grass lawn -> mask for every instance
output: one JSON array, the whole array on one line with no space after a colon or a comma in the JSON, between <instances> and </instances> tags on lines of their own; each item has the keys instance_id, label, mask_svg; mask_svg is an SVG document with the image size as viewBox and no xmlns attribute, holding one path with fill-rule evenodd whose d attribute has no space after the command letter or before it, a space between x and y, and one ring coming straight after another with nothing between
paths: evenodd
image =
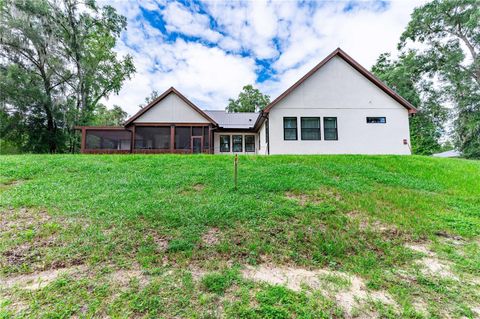
<instances>
[{"instance_id":1,"label":"grass lawn","mask_svg":"<svg viewBox=\"0 0 480 319\"><path fill-rule=\"evenodd\" d=\"M331 318L371 317L396 318L475 318L480 316L480 162L411 156L298 156L240 157L238 191L233 189L233 157L200 155L16 155L0 157L0 317L91 318L131 318Z\"/></svg>"}]
</instances>

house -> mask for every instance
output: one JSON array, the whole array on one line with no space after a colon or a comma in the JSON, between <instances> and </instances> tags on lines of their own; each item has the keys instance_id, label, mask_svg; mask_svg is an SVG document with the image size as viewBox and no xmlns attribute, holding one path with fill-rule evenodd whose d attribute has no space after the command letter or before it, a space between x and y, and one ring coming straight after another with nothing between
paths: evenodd
<instances>
[{"instance_id":1,"label":"house","mask_svg":"<svg viewBox=\"0 0 480 319\"><path fill-rule=\"evenodd\" d=\"M82 133L81 152L86 153L157 153L270 154L410 154L409 116L417 111L410 103L396 93L340 49L336 49L309 72L273 101L261 113L231 113L215 110L202 110L174 88L169 89L125 122L123 127L77 127Z\"/></svg>"}]
</instances>

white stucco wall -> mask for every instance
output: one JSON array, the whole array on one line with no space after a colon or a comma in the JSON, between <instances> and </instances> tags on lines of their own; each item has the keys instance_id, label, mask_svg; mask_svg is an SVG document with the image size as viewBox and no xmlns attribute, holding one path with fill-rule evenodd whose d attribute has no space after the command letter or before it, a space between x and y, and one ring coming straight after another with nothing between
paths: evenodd
<instances>
[{"instance_id":1,"label":"white stucco wall","mask_svg":"<svg viewBox=\"0 0 480 319\"><path fill-rule=\"evenodd\" d=\"M186 103L174 93L171 93L134 121L135 124L144 123L209 123L209 121Z\"/></svg>"},{"instance_id":2,"label":"white stucco wall","mask_svg":"<svg viewBox=\"0 0 480 319\"><path fill-rule=\"evenodd\" d=\"M268 146L266 140L266 127L267 121L264 121L264 122L259 129L258 134L258 138L259 144L257 148L258 148L258 152L256 152L260 155L266 155L268 154L268 150L267 148Z\"/></svg>"},{"instance_id":3,"label":"white stucco wall","mask_svg":"<svg viewBox=\"0 0 480 319\"><path fill-rule=\"evenodd\" d=\"M258 150L258 134L256 133L231 132L214 132L214 154L222 154L226 155L231 154L242 154L253 155L257 154ZM220 135L229 135L230 137L230 152L220 152ZM245 149L245 136L247 135L253 135L255 138L255 151L253 152L246 152ZM233 146L232 135L242 135L242 152L233 152Z\"/></svg>"},{"instance_id":4,"label":"white stucco wall","mask_svg":"<svg viewBox=\"0 0 480 319\"><path fill-rule=\"evenodd\" d=\"M269 132L270 154L410 154L410 146L408 110L367 79L342 59L336 56L271 109L269 116ZM302 117L320 117L321 129L321 140L309 141L301 141L300 119ZM284 141L283 122L283 117L297 117L298 141ZM337 117L338 137L337 141L324 140L323 123L323 117ZM386 117L387 124L366 124L366 116L379 117ZM408 145L404 145L403 139L408 140Z\"/></svg>"}]
</instances>

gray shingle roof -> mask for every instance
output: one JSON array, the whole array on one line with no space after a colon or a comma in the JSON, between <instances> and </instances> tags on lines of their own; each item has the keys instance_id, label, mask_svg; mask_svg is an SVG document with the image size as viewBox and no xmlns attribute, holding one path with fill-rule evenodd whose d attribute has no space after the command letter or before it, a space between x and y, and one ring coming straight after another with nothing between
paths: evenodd
<instances>
[{"instance_id":1,"label":"gray shingle roof","mask_svg":"<svg viewBox=\"0 0 480 319\"><path fill-rule=\"evenodd\" d=\"M248 129L253 128L258 117L260 113L229 113L225 111L221 110L205 110L204 112L210 117L218 123L219 127L223 128L236 129Z\"/></svg>"}]
</instances>

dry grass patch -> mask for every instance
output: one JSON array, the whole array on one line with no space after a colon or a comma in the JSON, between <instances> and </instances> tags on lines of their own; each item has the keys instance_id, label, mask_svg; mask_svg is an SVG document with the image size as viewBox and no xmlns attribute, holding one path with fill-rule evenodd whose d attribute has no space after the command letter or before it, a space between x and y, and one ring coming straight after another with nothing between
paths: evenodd
<instances>
[{"instance_id":1,"label":"dry grass patch","mask_svg":"<svg viewBox=\"0 0 480 319\"><path fill-rule=\"evenodd\" d=\"M25 208L17 209L9 209L0 211L0 232L15 231L37 228L41 225L46 223L51 220L51 216L47 212L43 210L38 210Z\"/></svg>"},{"instance_id":2,"label":"dry grass patch","mask_svg":"<svg viewBox=\"0 0 480 319\"><path fill-rule=\"evenodd\" d=\"M83 265L77 266L66 268L53 269L29 274L0 278L0 286L3 289L10 289L16 287L27 290L37 290L42 288L54 281L62 275L78 275L86 271L87 267Z\"/></svg>"},{"instance_id":3,"label":"dry grass patch","mask_svg":"<svg viewBox=\"0 0 480 319\"><path fill-rule=\"evenodd\" d=\"M206 232L202 235L201 240L203 246L208 246L206 247L214 246L220 242L220 237L221 233L219 229L215 227L212 227Z\"/></svg>"},{"instance_id":4,"label":"dry grass patch","mask_svg":"<svg viewBox=\"0 0 480 319\"><path fill-rule=\"evenodd\" d=\"M242 273L245 278L258 282L262 282L274 285L282 285L294 291L299 291L305 287L311 289L320 291L334 300L344 311L349 316L351 316L355 308L369 301L379 302L386 305L397 307L396 303L388 293L383 291L368 291L364 281L360 277L326 269L312 270L290 267L280 267L268 265L262 265L258 267L252 267L248 266ZM332 289L321 277L333 276L349 283L346 287L339 287L339 289Z\"/></svg>"},{"instance_id":5,"label":"dry grass patch","mask_svg":"<svg viewBox=\"0 0 480 319\"><path fill-rule=\"evenodd\" d=\"M459 280L458 276L454 274L451 270L451 263L447 261L440 258L436 253L431 250L427 244L416 243L414 244L407 244L406 247L418 253L425 255L425 256L415 262L422 268L422 272L426 275L438 276L438 277L456 280Z\"/></svg>"}]
</instances>

